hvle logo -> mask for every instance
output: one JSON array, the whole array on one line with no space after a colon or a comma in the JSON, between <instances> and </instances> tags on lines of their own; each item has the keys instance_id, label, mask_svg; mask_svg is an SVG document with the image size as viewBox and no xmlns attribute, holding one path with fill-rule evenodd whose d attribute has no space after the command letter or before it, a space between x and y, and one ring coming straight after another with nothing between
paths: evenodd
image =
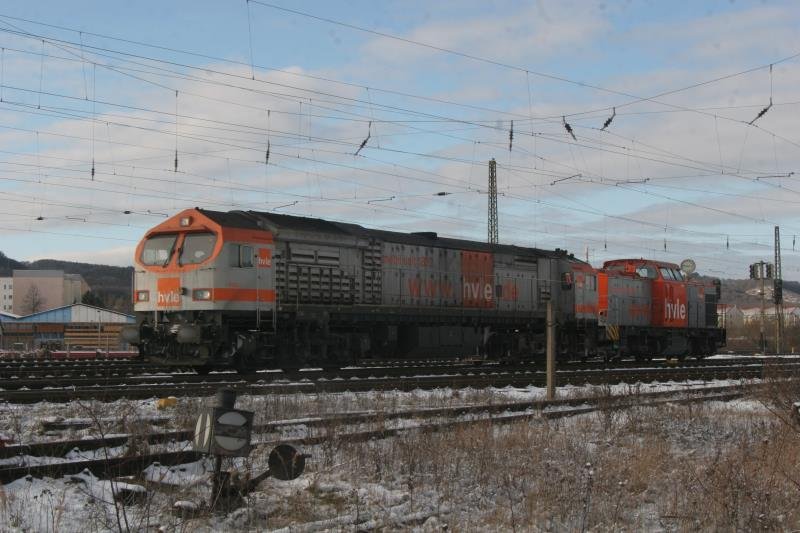
<instances>
[{"instance_id":1,"label":"hvle logo","mask_svg":"<svg viewBox=\"0 0 800 533\"><path fill-rule=\"evenodd\" d=\"M160 307L178 307L181 303L180 278L159 278L157 284L157 305Z\"/></svg>"},{"instance_id":2,"label":"hvle logo","mask_svg":"<svg viewBox=\"0 0 800 533\"><path fill-rule=\"evenodd\" d=\"M272 266L271 250L267 248L259 248L258 251L258 268L268 268Z\"/></svg>"},{"instance_id":3,"label":"hvle logo","mask_svg":"<svg viewBox=\"0 0 800 533\"><path fill-rule=\"evenodd\" d=\"M678 300L675 300L675 302L671 302L667 299L665 299L665 317L666 321L678 319L683 320L686 318L686 306Z\"/></svg>"}]
</instances>

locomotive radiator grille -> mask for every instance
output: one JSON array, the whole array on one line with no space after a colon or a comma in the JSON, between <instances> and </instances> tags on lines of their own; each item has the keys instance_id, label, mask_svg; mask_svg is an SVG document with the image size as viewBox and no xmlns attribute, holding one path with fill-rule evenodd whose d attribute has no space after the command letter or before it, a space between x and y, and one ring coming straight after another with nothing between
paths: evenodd
<instances>
[{"instance_id":1,"label":"locomotive radiator grille","mask_svg":"<svg viewBox=\"0 0 800 533\"><path fill-rule=\"evenodd\" d=\"M362 303L372 303L377 304L381 302L382 282L382 252L381 245L377 243L372 243L369 247L364 249L362 255L362 270L363 274L362 297L361 299Z\"/></svg>"}]
</instances>

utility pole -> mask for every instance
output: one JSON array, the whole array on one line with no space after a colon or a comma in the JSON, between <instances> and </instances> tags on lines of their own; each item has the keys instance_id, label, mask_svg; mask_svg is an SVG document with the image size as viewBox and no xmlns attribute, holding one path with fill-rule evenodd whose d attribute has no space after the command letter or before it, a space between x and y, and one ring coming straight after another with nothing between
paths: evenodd
<instances>
[{"instance_id":1,"label":"utility pole","mask_svg":"<svg viewBox=\"0 0 800 533\"><path fill-rule=\"evenodd\" d=\"M766 354L766 337L765 332L766 310L765 279L772 279L774 283L773 287L776 291L775 297L776 307L776 314L778 311L777 301L782 298L782 286L780 282L775 282L776 276L776 267L772 263L768 263L763 260L750 265L750 279L761 280L761 286L760 333L759 346L763 354ZM780 350L780 332L777 341L777 349ZM776 257L779 261L779 252L776 252ZM776 228L776 236L779 236L777 226ZM775 320L780 320L777 316Z\"/></svg>"},{"instance_id":2,"label":"utility pole","mask_svg":"<svg viewBox=\"0 0 800 533\"><path fill-rule=\"evenodd\" d=\"M776 324L776 354L780 354L783 334L784 324L782 289L782 276L781 259L780 236L780 231L779 226L775 226L774 270L773 287L773 298L775 306Z\"/></svg>"},{"instance_id":3,"label":"utility pole","mask_svg":"<svg viewBox=\"0 0 800 533\"><path fill-rule=\"evenodd\" d=\"M547 400L555 400L555 377L556 329L554 311L554 306L552 296L548 299L546 308L547 312L546 319L546 354Z\"/></svg>"},{"instance_id":4,"label":"utility pole","mask_svg":"<svg viewBox=\"0 0 800 533\"><path fill-rule=\"evenodd\" d=\"M762 351L762 355L766 355L766 347L765 324L765 277L763 271L764 264L762 261L759 265L760 270L761 290L761 299L760 322L760 346Z\"/></svg>"},{"instance_id":5,"label":"utility pole","mask_svg":"<svg viewBox=\"0 0 800 533\"><path fill-rule=\"evenodd\" d=\"M547 288L547 292L542 295L542 299L547 299L547 322L546 326L547 330L546 334L547 350L547 400L556 400L556 316L556 312L553 291L553 282L551 279Z\"/></svg>"},{"instance_id":6,"label":"utility pole","mask_svg":"<svg viewBox=\"0 0 800 533\"><path fill-rule=\"evenodd\" d=\"M489 179L488 202L488 244L499 244L498 225L497 192L496 165L494 157L489 161Z\"/></svg>"}]
</instances>

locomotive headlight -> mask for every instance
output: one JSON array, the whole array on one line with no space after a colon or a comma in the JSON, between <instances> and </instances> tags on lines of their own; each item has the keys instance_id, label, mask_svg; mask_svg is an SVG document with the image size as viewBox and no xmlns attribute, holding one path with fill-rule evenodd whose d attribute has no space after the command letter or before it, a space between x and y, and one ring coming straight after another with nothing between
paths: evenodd
<instances>
[{"instance_id":1,"label":"locomotive headlight","mask_svg":"<svg viewBox=\"0 0 800 533\"><path fill-rule=\"evenodd\" d=\"M193 300L211 300L211 289L195 289L192 294Z\"/></svg>"},{"instance_id":2,"label":"locomotive headlight","mask_svg":"<svg viewBox=\"0 0 800 533\"><path fill-rule=\"evenodd\" d=\"M148 302L149 300L149 291L147 290L138 290L140 291L136 291L136 302Z\"/></svg>"}]
</instances>

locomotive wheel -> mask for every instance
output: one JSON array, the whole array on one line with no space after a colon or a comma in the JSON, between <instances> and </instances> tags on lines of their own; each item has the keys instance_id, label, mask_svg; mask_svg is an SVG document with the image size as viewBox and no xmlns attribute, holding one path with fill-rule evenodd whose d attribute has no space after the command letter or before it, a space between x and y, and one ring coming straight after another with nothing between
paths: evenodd
<instances>
[{"instance_id":1,"label":"locomotive wheel","mask_svg":"<svg viewBox=\"0 0 800 533\"><path fill-rule=\"evenodd\" d=\"M247 374L253 371L253 367L250 365L248 365L248 357L238 354L234 356L233 367L239 375Z\"/></svg>"},{"instance_id":2,"label":"locomotive wheel","mask_svg":"<svg viewBox=\"0 0 800 533\"><path fill-rule=\"evenodd\" d=\"M198 375L208 375L212 368L212 367L208 365L205 365L201 366L195 367L195 370Z\"/></svg>"}]
</instances>

